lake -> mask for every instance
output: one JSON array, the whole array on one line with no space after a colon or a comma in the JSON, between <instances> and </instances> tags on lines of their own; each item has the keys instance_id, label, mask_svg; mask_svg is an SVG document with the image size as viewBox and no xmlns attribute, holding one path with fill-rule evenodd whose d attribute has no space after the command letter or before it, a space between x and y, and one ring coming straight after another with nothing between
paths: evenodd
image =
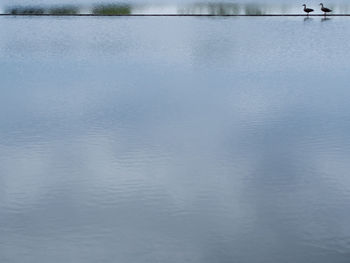
<instances>
[{"instance_id":1,"label":"lake","mask_svg":"<svg viewBox=\"0 0 350 263\"><path fill-rule=\"evenodd\" d=\"M350 257L350 137L349 68L350 18L257 17L204 18L186 17L0 17L0 76L1 80L0 119L0 261L8 263L67 262L218 262L269 263L274 262L329 263L347 263Z\"/></svg>"}]
</instances>

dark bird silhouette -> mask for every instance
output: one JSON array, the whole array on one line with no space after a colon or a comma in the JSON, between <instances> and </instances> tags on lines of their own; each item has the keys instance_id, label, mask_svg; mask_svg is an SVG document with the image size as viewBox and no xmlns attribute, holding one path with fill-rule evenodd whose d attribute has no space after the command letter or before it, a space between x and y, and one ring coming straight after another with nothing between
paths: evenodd
<instances>
[{"instance_id":1,"label":"dark bird silhouette","mask_svg":"<svg viewBox=\"0 0 350 263\"><path fill-rule=\"evenodd\" d=\"M314 9L308 8L306 8L306 4L303 4L304 8L304 12L306 12L308 17L309 13L314 11Z\"/></svg>"},{"instance_id":2,"label":"dark bird silhouette","mask_svg":"<svg viewBox=\"0 0 350 263\"><path fill-rule=\"evenodd\" d=\"M332 12L332 10L323 6L323 3L320 3L321 8L321 12L322 10L324 12L324 16L326 16L326 13L331 12Z\"/></svg>"}]
</instances>

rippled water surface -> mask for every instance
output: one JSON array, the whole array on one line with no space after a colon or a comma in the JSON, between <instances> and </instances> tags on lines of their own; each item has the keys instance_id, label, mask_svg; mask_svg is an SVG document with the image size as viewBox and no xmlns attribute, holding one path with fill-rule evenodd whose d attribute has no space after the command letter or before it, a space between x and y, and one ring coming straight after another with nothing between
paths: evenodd
<instances>
[{"instance_id":1,"label":"rippled water surface","mask_svg":"<svg viewBox=\"0 0 350 263\"><path fill-rule=\"evenodd\" d=\"M350 132L349 18L334 18L327 20L317 17L306 20L302 17L286 18L178 18L172 17L90 18L0 17L0 257L0 262L221 262L266 263L276 262L329 263L348 263L350 256Z\"/></svg>"}]
</instances>

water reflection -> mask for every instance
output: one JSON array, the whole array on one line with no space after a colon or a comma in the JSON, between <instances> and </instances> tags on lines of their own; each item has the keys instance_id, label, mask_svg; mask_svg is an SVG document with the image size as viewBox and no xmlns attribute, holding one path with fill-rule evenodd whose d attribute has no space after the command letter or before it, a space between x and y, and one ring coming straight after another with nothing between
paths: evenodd
<instances>
[{"instance_id":1,"label":"water reflection","mask_svg":"<svg viewBox=\"0 0 350 263\"><path fill-rule=\"evenodd\" d=\"M321 19L321 23L322 22L330 21L331 19L332 18L325 17Z\"/></svg>"},{"instance_id":2,"label":"water reflection","mask_svg":"<svg viewBox=\"0 0 350 263\"><path fill-rule=\"evenodd\" d=\"M333 20L335 26L302 26L301 17L287 18L238 19L152 18L121 19L103 18L44 18L40 19L1 17L0 38L0 69L2 80L0 102L0 262L83 262L189 262L193 263L226 262L259 263L263 262L338 263L348 262L350 247L350 180L348 175L350 150L349 85L348 19L339 18Z\"/></svg>"},{"instance_id":3,"label":"water reflection","mask_svg":"<svg viewBox=\"0 0 350 263\"><path fill-rule=\"evenodd\" d=\"M305 22L309 22L313 20L314 19L310 17L306 17L302 20Z\"/></svg>"}]
</instances>

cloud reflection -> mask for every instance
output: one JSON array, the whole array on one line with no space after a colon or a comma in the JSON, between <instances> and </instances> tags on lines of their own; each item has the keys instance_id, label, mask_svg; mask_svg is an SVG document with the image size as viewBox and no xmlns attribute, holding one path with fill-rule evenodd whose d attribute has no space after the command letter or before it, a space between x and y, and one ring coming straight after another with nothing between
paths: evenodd
<instances>
[{"instance_id":1,"label":"cloud reflection","mask_svg":"<svg viewBox=\"0 0 350 263\"><path fill-rule=\"evenodd\" d=\"M277 262L289 259L300 262L345 262L349 248L349 180L345 177L349 168L348 75L346 68L349 58L346 52L319 52L330 50L347 51L346 27L324 28L311 41L298 22L300 18L281 20L205 20L195 24L192 19L177 20L121 19L25 19L9 19L0 31L3 40L0 44L1 70L4 74L1 99L0 156L1 175L0 180L0 226L5 235L0 235L0 259L35 262L39 260L84 262L115 259L121 262L155 261L178 262L204 262L223 261L258 262L265 258ZM328 67L326 76L323 65L326 60ZM317 43L318 50L311 49Z\"/></svg>"}]
</instances>

